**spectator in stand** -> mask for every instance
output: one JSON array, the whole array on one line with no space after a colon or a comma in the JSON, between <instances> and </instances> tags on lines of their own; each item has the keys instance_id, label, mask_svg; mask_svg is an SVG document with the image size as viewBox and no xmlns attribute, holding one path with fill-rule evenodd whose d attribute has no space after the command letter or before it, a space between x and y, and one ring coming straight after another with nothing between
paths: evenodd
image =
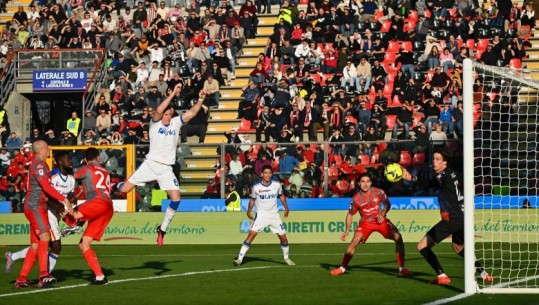
<instances>
[{"instance_id":1,"label":"spectator in stand","mask_svg":"<svg viewBox=\"0 0 539 305\"><path fill-rule=\"evenodd\" d=\"M100 114L99 115L96 119L96 126L98 133L102 135L102 134L109 135L111 130L110 130L112 122L111 119L110 114L109 114L104 110L99 110Z\"/></svg>"},{"instance_id":2,"label":"spectator in stand","mask_svg":"<svg viewBox=\"0 0 539 305\"><path fill-rule=\"evenodd\" d=\"M289 155L285 149L281 153L281 157L279 161L279 172L281 179L288 178L291 174L293 171L295 167L299 165L299 161L293 156Z\"/></svg>"},{"instance_id":3,"label":"spectator in stand","mask_svg":"<svg viewBox=\"0 0 539 305\"><path fill-rule=\"evenodd\" d=\"M372 114L371 109L367 109L367 104L365 101L361 101L357 107L356 108L356 112L358 116L357 130L363 134L364 135L368 133L369 128L366 127L370 125L370 123Z\"/></svg>"},{"instance_id":4,"label":"spectator in stand","mask_svg":"<svg viewBox=\"0 0 539 305\"><path fill-rule=\"evenodd\" d=\"M449 134L448 133L451 124L452 108L450 108L449 104L444 104L439 116L439 124L443 125L442 129L449 139L453 139L454 137L453 133Z\"/></svg>"},{"instance_id":5,"label":"spectator in stand","mask_svg":"<svg viewBox=\"0 0 539 305\"><path fill-rule=\"evenodd\" d=\"M348 143L344 145L343 150L342 152L343 156L347 156L353 158L353 162L354 164L358 157L359 151L359 147L357 143L357 142L361 141L361 135L356 130L355 125L351 124L344 128L343 134L344 142L351 142L353 143Z\"/></svg>"},{"instance_id":6,"label":"spectator in stand","mask_svg":"<svg viewBox=\"0 0 539 305\"><path fill-rule=\"evenodd\" d=\"M64 130L63 132L62 130L62 136L60 139L60 145L65 146L72 146L77 145L77 141L76 137L74 137L72 133L71 134L68 130Z\"/></svg>"},{"instance_id":7,"label":"spectator in stand","mask_svg":"<svg viewBox=\"0 0 539 305\"><path fill-rule=\"evenodd\" d=\"M431 83L432 87L436 90L436 89L441 92L445 92L450 84L451 81L449 77L446 73L442 73L442 69L438 66L435 71L434 75L432 77Z\"/></svg>"},{"instance_id":8,"label":"spectator in stand","mask_svg":"<svg viewBox=\"0 0 539 305\"><path fill-rule=\"evenodd\" d=\"M535 26L536 22L535 21L535 12L533 8L532 2L528 2L525 6L521 13L521 26L528 26L532 30Z\"/></svg>"},{"instance_id":9,"label":"spectator in stand","mask_svg":"<svg viewBox=\"0 0 539 305\"><path fill-rule=\"evenodd\" d=\"M357 67L357 76L359 80L360 84L360 87L355 89L360 92L367 93L370 91L371 79L371 66L369 62L367 61L367 57L362 57L360 62Z\"/></svg>"},{"instance_id":10,"label":"spectator in stand","mask_svg":"<svg viewBox=\"0 0 539 305\"><path fill-rule=\"evenodd\" d=\"M261 62L257 63L255 69L250 73L249 80L253 82L258 85L261 85L268 76L269 76L265 69L263 68Z\"/></svg>"},{"instance_id":11,"label":"spectator in stand","mask_svg":"<svg viewBox=\"0 0 539 305\"><path fill-rule=\"evenodd\" d=\"M397 140L398 138L398 131L401 125L403 127L404 131L404 139L409 139L409 129L413 122L412 112L409 107L411 106L403 105L402 106L398 108L397 116L395 124L392 133L392 140Z\"/></svg>"},{"instance_id":12,"label":"spectator in stand","mask_svg":"<svg viewBox=\"0 0 539 305\"><path fill-rule=\"evenodd\" d=\"M44 135L40 133L39 129L35 128L34 128L31 135L30 140L31 144L32 143L38 140L45 140L45 136Z\"/></svg>"},{"instance_id":13,"label":"spectator in stand","mask_svg":"<svg viewBox=\"0 0 539 305\"><path fill-rule=\"evenodd\" d=\"M53 130L51 129L46 132L45 133L46 138L45 140L49 146L54 146L59 145L59 141L55 135Z\"/></svg>"},{"instance_id":14,"label":"spectator in stand","mask_svg":"<svg viewBox=\"0 0 539 305\"><path fill-rule=\"evenodd\" d=\"M257 119L257 115L259 98L259 90L256 85L254 81L249 81L249 85L242 87L244 99L240 101L238 108L238 119L244 118L252 122L253 122Z\"/></svg>"},{"instance_id":15,"label":"spectator in stand","mask_svg":"<svg viewBox=\"0 0 539 305\"><path fill-rule=\"evenodd\" d=\"M317 110L312 107L312 102L309 100L305 102L305 108L300 113L300 121L302 124L304 129L308 130L309 141L317 142L317 129L324 126L320 123L320 116ZM300 136L300 141L303 141L303 131Z\"/></svg>"},{"instance_id":16,"label":"spectator in stand","mask_svg":"<svg viewBox=\"0 0 539 305\"><path fill-rule=\"evenodd\" d=\"M480 58L480 62L486 65L490 65L495 66L500 58L499 54L493 50L493 44L488 44L487 48Z\"/></svg>"},{"instance_id":17,"label":"spectator in stand","mask_svg":"<svg viewBox=\"0 0 539 305\"><path fill-rule=\"evenodd\" d=\"M457 107L452 109L451 119L451 123L449 127L449 134L450 136L454 135L455 130L457 133L457 137L461 139L463 132L463 103L460 99L457 103Z\"/></svg>"},{"instance_id":18,"label":"spectator in stand","mask_svg":"<svg viewBox=\"0 0 539 305\"><path fill-rule=\"evenodd\" d=\"M207 129L208 125L208 121L210 114L208 102L208 98L206 95L206 99L202 105L200 110L188 123L183 125L180 132L181 138L181 143L187 143L187 137L192 136L198 136L199 138L198 143L204 143Z\"/></svg>"},{"instance_id":19,"label":"spectator in stand","mask_svg":"<svg viewBox=\"0 0 539 305\"><path fill-rule=\"evenodd\" d=\"M430 135L430 141L434 143L432 144L436 147L443 146L448 139L446 134L443 130L443 126L442 124L438 124L435 129Z\"/></svg>"},{"instance_id":20,"label":"spectator in stand","mask_svg":"<svg viewBox=\"0 0 539 305\"><path fill-rule=\"evenodd\" d=\"M336 144L331 144L332 152L332 154L337 155L341 155L343 146L345 146L340 142L344 142L344 138L341 133L341 129L334 129L331 136L330 136L328 140L330 143L334 143Z\"/></svg>"},{"instance_id":21,"label":"spectator in stand","mask_svg":"<svg viewBox=\"0 0 539 305\"><path fill-rule=\"evenodd\" d=\"M438 120L440 115L440 110L436 104L434 99L430 98L430 99L425 100L423 104L422 105L422 112L424 113L425 117L424 125L427 126L427 132L430 134L434 128L433 127L439 124Z\"/></svg>"},{"instance_id":22,"label":"spectator in stand","mask_svg":"<svg viewBox=\"0 0 539 305\"><path fill-rule=\"evenodd\" d=\"M427 57L428 66L430 70L434 70L435 68L440 66L440 54L437 46L433 46Z\"/></svg>"},{"instance_id":23,"label":"spectator in stand","mask_svg":"<svg viewBox=\"0 0 539 305\"><path fill-rule=\"evenodd\" d=\"M23 143L23 141L19 138L15 132L11 132L10 137L9 136L5 143L5 144L9 149L10 153L11 152L16 148L18 148L22 147Z\"/></svg>"},{"instance_id":24,"label":"spectator in stand","mask_svg":"<svg viewBox=\"0 0 539 305\"><path fill-rule=\"evenodd\" d=\"M386 116L385 112L379 105L375 104L374 103L371 116L370 125L374 127L378 135L380 140L384 140L385 138L385 133L387 129L386 120Z\"/></svg>"},{"instance_id":25,"label":"spectator in stand","mask_svg":"<svg viewBox=\"0 0 539 305\"><path fill-rule=\"evenodd\" d=\"M356 67L353 64L351 60L347 60L346 65L343 69L343 75L341 79L341 85L340 83L341 88L345 88L346 92L350 93L351 91L350 87L355 86L356 92L357 93L359 93L361 89L360 83L360 79L359 79Z\"/></svg>"}]
</instances>

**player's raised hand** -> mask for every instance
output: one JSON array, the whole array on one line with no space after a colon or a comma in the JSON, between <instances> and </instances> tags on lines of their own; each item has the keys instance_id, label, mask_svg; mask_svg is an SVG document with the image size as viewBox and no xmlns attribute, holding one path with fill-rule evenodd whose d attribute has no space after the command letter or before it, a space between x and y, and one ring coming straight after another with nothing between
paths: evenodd
<instances>
[{"instance_id":1,"label":"player's raised hand","mask_svg":"<svg viewBox=\"0 0 539 305\"><path fill-rule=\"evenodd\" d=\"M404 180L411 181L413 177L407 170L405 167L401 167L403 172L403 177L402 177Z\"/></svg>"},{"instance_id":2,"label":"player's raised hand","mask_svg":"<svg viewBox=\"0 0 539 305\"><path fill-rule=\"evenodd\" d=\"M206 97L206 93L205 92L201 90L199 93L199 98L205 99L204 98Z\"/></svg>"},{"instance_id":3,"label":"player's raised hand","mask_svg":"<svg viewBox=\"0 0 539 305\"><path fill-rule=\"evenodd\" d=\"M346 231L342 233L340 239L343 241L345 241L347 237L349 234L349 233L350 232Z\"/></svg>"}]
</instances>

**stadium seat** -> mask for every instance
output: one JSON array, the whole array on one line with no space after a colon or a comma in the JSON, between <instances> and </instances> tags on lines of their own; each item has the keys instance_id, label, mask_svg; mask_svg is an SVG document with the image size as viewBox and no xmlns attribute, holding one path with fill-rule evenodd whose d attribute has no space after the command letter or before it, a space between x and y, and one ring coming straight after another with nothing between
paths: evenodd
<instances>
[{"instance_id":1,"label":"stadium seat","mask_svg":"<svg viewBox=\"0 0 539 305\"><path fill-rule=\"evenodd\" d=\"M392 91L392 87L394 86L387 84L385 86L384 84L383 94L386 95L391 95Z\"/></svg>"},{"instance_id":2,"label":"stadium seat","mask_svg":"<svg viewBox=\"0 0 539 305\"><path fill-rule=\"evenodd\" d=\"M395 80L396 73L393 72L389 73L388 71L388 75L386 77L387 84L388 84L392 85L394 82L394 78Z\"/></svg>"},{"instance_id":3,"label":"stadium seat","mask_svg":"<svg viewBox=\"0 0 539 305\"><path fill-rule=\"evenodd\" d=\"M479 39L477 45L477 50L482 51L486 50L487 47L489 43L489 39Z\"/></svg>"},{"instance_id":4,"label":"stadium seat","mask_svg":"<svg viewBox=\"0 0 539 305\"><path fill-rule=\"evenodd\" d=\"M365 166L369 166L371 162L371 161L369 156L364 154L360 154L359 157L360 164Z\"/></svg>"},{"instance_id":5,"label":"stadium seat","mask_svg":"<svg viewBox=\"0 0 539 305\"><path fill-rule=\"evenodd\" d=\"M403 150L402 152L401 150L399 164L404 167L406 167L412 165L412 157L408 151Z\"/></svg>"},{"instance_id":6,"label":"stadium seat","mask_svg":"<svg viewBox=\"0 0 539 305\"><path fill-rule=\"evenodd\" d=\"M308 164L314 162L314 152L310 150L304 150L303 153L303 155Z\"/></svg>"},{"instance_id":7,"label":"stadium seat","mask_svg":"<svg viewBox=\"0 0 539 305\"><path fill-rule=\"evenodd\" d=\"M439 42L440 48L439 52L440 50L440 54L442 51L446 46L446 41L444 40L440 40Z\"/></svg>"},{"instance_id":8,"label":"stadium seat","mask_svg":"<svg viewBox=\"0 0 539 305\"><path fill-rule=\"evenodd\" d=\"M378 22L378 20L384 16L384 12L381 10L377 10L373 20L374 22Z\"/></svg>"},{"instance_id":9,"label":"stadium seat","mask_svg":"<svg viewBox=\"0 0 539 305\"><path fill-rule=\"evenodd\" d=\"M391 101L391 102L390 106L393 107L398 107L402 106L402 104L398 95L395 95L393 99L389 101Z\"/></svg>"},{"instance_id":10,"label":"stadium seat","mask_svg":"<svg viewBox=\"0 0 539 305\"><path fill-rule=\"evenodd\" d=\"M413 121L412 128L416 127L421 121L421 120L424 116L423 114L417 113L419 114L414 114L413 117Z\"/></svg>"},{"instance_id":11,"label":"stadium seat","mask_svg":"<svg viewBox=\"0 0 539 305\"><path fill-rule=\"evenodd\" d=\"M377 147L377 152L380 153L382 152L387 148L388 144L386 142L382 142L378 144Z\"/></svg>"},{"instance_id":12,"label":"stadium seat","mask_svg":"<svg viewBox=\"0 0 539 305\"><path fill-rule=\"evenodd\" d=\"M516 58L514 58L510 60L509 65L511 68L515 68L517 69L522 68L522 64L520 59Z\"/></svg>"},{"instance_id":13,"label":"stadium seat","mask_svg":"<svg viewBox=\"0 0 539 305\"><path fill-rule=\"evenodd\" d=\"M336 185L340 192L344 194L345 193L347 193L350 187L350 185L348 181L343 179L342 180L338 180L336 183Z\"/></svg>"},{"instance_id":14,"label":"stadium seat","mask_svg":"<svg viewBox=\"0 0 539 305\"><path fill-rule=\"evenodd\" d=\"M379 32L382 26L379 22L371 22L370 25L370 30L373 32Z\"/></svg>"},{"instance_id":15,"label":"stadium seat","mask_svg":"<svg viewBox=\"0 0 539 305\"><path fill-rule=\"evenodd\" d=\"M239 128L239 131L249 131L251 128L251 121L250 121L246 119L242 118Z\"/></svg>"},{"instance_id":16,"label":"stadium seat","mask_svg":"<svg viewBox=\"0 0 539 305\"><path fill-rule=\"evenodd\" d=\"M425 11L424 9L424 15L426 19L431 19L432 15L432 12L430 10L426 9Z\"/></svg>"},{"instance_id":17,"label":"stadium seat","mask_svg":"<svg viewBox=\"0 0 539 305\"><path fill-rule=\"evenodd\" d=\"M414 30L416 25L416 22L414 21L405 21L404 23L403 30L404 32L408 32Z\"/></svg>"},{"instance_id":18,"label":"stadium seat","mask_svg":"<svg viewBox=\"0 0 539 305\"><path fill-rule=\"evenodd\" d=\"M277 172L279 172L280 168L279 170L279 161L280 157L278 156L277 155L272 163L272 169L274 173Z\"/></svg>"},{"instance_id":19,"label":"stadium seat","mask_svg":"<svg viewBox=\"0 0 539 305\"><path fill-rule=\"evenodd\" d=\"M333 180L337 179L339 172L337 167L332 167L328 168L328 178L329 180Z\"/></svg>"},{"instance_id":20,"label":"stadium seat","mask_svg":"<svg viewBox=\"0 0 539 305\"><path fill-rule=\"evenodd\" d=\"M413 51L424 51L425 47L425 42L421 41L415 41L413 44Z\"/></svg>"},{"instance_id":21,"label":"stadium seat","mask_svg":"<svg viewBox=\"0 0 539 305\"><path fill-rule=\"evenodd\" d=\"M410 21L416 22L418 18L418 12L415 10L410 10L409 14L408 15L407 20Z\"/></svg>"},{"instance_id":22,"label":"stadium seat","mask_svg":"<svg viewBox=\"0 0 539 305\"><path fill-rule=\"evenodd\" d=\"M466 42L466 47L470 50L476 50L475 46L475 42L474 39L468 39Z\"/></svg>"},{"instance_id":23,"label":"stadium seat","mask_svg":"<svg viewBox=\"0 0 539 305\"><path fill-rule=\"evenodd\" d=\"M387 114L386 119L387 130L391 130L393 129L396 122L396 115L388 115Z\"/></svg>"},{"instance_id":24,"label":"stadium seat","mask_svg":"<svg viewBox=\"0 0 539 305\"><path fill-rule=\"evenodd\" d=\"M413 157L413 165L423 165L425 162L425 154L423 153L415 153Z\"/></svg>"},{"instance_id":25,"label":"stadium seat","mask_svg":"<svg viewBox=\"0 0 539 305\"><path fill-rule=\"evenodd\" d=\"M389 41L388 46L387 52L398 53L400 49L400 45L398 40L391 40L393 41Z\"/></svg>"},{"instance_id":26,"label":"stadium seat","mask_svg":"<svg viewBox=\"0 0 539 305\"><path fill-rule=\"evenodd\" d=\"M332 155L333 157L333 161L335 162L335 166L337 167L341 167L343 162L342 156L338 155Z\"/></svg>"},{"instance_id":27,"label":"stadium seat","mask_svg":"<svg viewBox=\"0 0 539 305\"><path fill-rule=\"evenodd\" d=\"M385 33L389 32L391 25L391 21L387 20L385 20L382 25L380 31L381 32Z\"/></svg>"},{"instance_id":28,"label":"stadium seat","mask_svg":"<svg viewBox=\"0 0 539 305\"><path fill-rule=\"evenodd\" d=\"M384 59L383 62L389 64L394 64L394 63L396 59L396 54L394 53L389 53L389 52L384 55Z\"/></svg>"},{"instance_id":29,"label":"stadium seat","mask_svg":"<svg viewBox=\"0 0 539 305\"><path fill-rule=\"evenodd\" d=\"M402 49L410 52L413 50L413 46L411 42L412 41L402 41L401 43Z\"/></svg>"},{"instance_id":30,"label":"stadium seat","mask_svg":"<svg viewBox=\"0 0 539 305\"><path fill-rule=\"evenodd\" d=\"M457 9L455 8L451 8L447 10L449 14L451 19L454 20L457 18Z\"/></svg>"},{"instance_id":31,"label":"stadium seat","mask_svg":"<svg viewBox=\"0 0 539 305\"><path fill-rule=\"evenodd\" d=\"M477 50L475 54L475 59L479 60L478 61L480 60L483 53L483 51Z\"/></svg>"}]
</instances>

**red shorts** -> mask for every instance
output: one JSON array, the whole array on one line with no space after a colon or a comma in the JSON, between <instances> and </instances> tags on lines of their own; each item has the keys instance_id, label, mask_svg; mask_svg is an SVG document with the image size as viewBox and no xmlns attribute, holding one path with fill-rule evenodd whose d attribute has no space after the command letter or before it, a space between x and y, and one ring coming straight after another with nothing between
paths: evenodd
<instances>
[{"instance_id":1,"label":"red shorts","mask_svg":"<svg viewBox=\"0 0 539 305\"><path fill-rule=\"evenodd\" d=\"M386 219L383 223L379 224L375 222L362 222L360 221L358 226L355 232L363 234L363 242L366 242L372 232L379 232L384 238L388 239L390 236L390 232L396 228L391 222L390 220Z\"/></svg>"},{"instance_id":2,"label":"red shorts","mask_svg":"<svg viewBox=\"0 0 539 305\"><path fill-rule=\"evenodd\" d=\"M30 243L38 243L40 240L39 236L44 233L50 233L50 227L48 217L48 213L46 208L38 208L37 210L25 209L24 213L26 217L30 223Z\"/></svg>"},{"instance_id":3,"label":"red shorts","mask_svg":"<svg viewBox=\"0 0 539 305\"><path fill-rule=\"evenodd\" d=\"M106 228L112 217L114 212L112 204L109 202L98 199L93 199L79 206L78 211L84 216L79 220L84 221L88 221L87 226L82 236L88 236L95 240L99 241L103 235Z\"/></svg>"}]
</instances>

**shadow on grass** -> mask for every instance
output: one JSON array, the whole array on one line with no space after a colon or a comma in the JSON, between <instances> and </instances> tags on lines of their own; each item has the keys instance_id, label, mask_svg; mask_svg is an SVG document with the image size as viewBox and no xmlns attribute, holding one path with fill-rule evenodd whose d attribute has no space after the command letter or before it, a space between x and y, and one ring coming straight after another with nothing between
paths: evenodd
<instances>
[{"instance_id":1,"label":"shadow on grass","mask_svg":"<svg viewBox=\"0 0 539 305\"><path fill-rule=\"evenodd\" d=\"M286 263L284 261L276 260L269 258L251 257L247 257L246 255L243 260L241 266L242 266L249 263L260 262L268 262L282 265L286 265Z\"/></svg>"},{"instance_id":2,"label":"shadow on grass","mask_svg":"<svg viewBox=\"0 0 539 305\"><path fill-rule=\"evenodd\" d=\"M404 280L409 280L418 282L422 283L426 285L432 285L428 282L436 277L433 273L417 272L411 270L409 271L415 272L410 276L398 276L398 268L378 266L379 265L386 265L393 262L387 261L373 264L365 265L349 265L347 268L347 272L342 276L346 276L355 271L369 271L398 277ZM329 271L338 267L338 265L334 265L325 263L320 263L320 267L324 269ZM463 289L449 285L444 286L439 286L458 293L463 293ZM422 258L418 258L414 259L408 259L407 262L415 260L422 260ZM457 279L462 279L462 277L456 276L452 276L452 278Z\"/></svg>"},{"instance_id":3,"label":"shadow on grass","mask_svg":"<svg viewBox=\"0 0 539 305\"><path fill-rule=\"evenodd\" d=\"M161 275L172 270L171 268L167 267L168 264L179 263L183 261L181 260L177 260L173 261L150 261L144 262L144 264L140 266L136 267L124 268L118 268L116 269L123 270L155 270L155 275Z\"/></svg>"}]
</instances>

